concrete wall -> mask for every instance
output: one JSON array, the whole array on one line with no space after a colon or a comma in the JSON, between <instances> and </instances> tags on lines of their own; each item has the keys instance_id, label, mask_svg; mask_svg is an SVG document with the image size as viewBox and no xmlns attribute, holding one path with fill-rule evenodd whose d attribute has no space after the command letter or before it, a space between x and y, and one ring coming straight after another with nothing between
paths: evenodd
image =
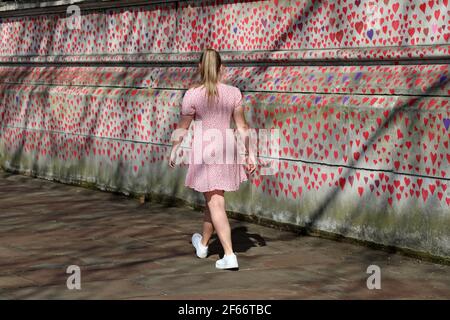
<instances>
[{"instance_id":1,"label":"concrete wall","mask_svg":"<svg viewBox=\"0 0 450 320\"><path fill-rule=\"evenodd\" d=\"M103 1L99 10L89 1L81 3L80 29L70 30L65 6L2 12L0 23L0 164L6 169L32 173L42 177L73 183L90 182L102 188L130 193L154 193L173 196L193 202L202 202L202 197L183 186L186 166L169 171L163 158L167 154L169 137L178 118L184 89L191 83L199 51L205 46L213 46L221 52L227 66L227 81L243 91L248 121L253 127L281 129L281 160L278 175L254 176L236 193L226 194L229 210L375 242L450 258L450 115L449 94L450 31L449 2L444 0L415 3L408 1L278 1L179 1L145 4L141 1Z\"/></svg>"}]
</instances>

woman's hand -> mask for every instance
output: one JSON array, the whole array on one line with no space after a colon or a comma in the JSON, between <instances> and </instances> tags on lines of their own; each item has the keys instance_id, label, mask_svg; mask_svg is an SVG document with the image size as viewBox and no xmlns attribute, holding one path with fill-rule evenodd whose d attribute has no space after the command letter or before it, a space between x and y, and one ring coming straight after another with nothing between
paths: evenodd
<instances>
[{"instance_id":1,"label":"woman's hand","mask_svg":"<svg viewBox=\"0 0 450 320\"><path fill-rule=\"evenodd\" d=\"M246 170L248 170L251 175L256 169L256 159L254 154L252 153L250 153L246 158Z\"/></svg>"},{"instance_id":2,"label":"woman's hand","mask_svg":"<svg viewBox=\"0 0 450 320\"><path fill-rule=\"evenodd\" d=\"M169 167L173 168L175 167L177 154L178 149L178 145L174 145L171 150L168 163Z\"/></svg>"}]
</instances>

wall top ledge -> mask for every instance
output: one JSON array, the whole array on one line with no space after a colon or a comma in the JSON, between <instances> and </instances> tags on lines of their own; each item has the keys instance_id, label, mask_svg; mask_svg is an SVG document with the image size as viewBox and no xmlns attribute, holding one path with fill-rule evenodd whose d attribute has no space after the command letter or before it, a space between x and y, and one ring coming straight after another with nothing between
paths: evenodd
<instances>
[{"instance_id":1,"label":"wall top ledge","mask_svg":"<svg viewBox=\"0 0 450 320\"><path fill-rule=\"evenodd\" d=\"M81 10L88 10L101 9L114 8L126 6L132 6L154 4L162 3L163 4L171 2L179 2L181 1L169 0L149 0L145 1L141 0L130 0L126 1L122 0L68 0L46 1L33 0L29 1L25 1L9 3L0 0L0 17L6 17L27 16L39 14L43 14L65 12L67 8L67 6L72 4L79 5Z\"/></svg>"},{"instance_id":2,"label":"wall top ledge","mask_svg":"<svg viewBox=\"0 0 450 320\"><path fill-rule=\"evenodd\" d=\"M15 11L32 9L45 8L51 8L60 6L64 6L72 4L78 4L84 2L91 2L93 1L79 0L59 0L57 1L30 1L12 2L14 3L8 2L0 1L0 12Z\"/></svg>"}]
</instances>

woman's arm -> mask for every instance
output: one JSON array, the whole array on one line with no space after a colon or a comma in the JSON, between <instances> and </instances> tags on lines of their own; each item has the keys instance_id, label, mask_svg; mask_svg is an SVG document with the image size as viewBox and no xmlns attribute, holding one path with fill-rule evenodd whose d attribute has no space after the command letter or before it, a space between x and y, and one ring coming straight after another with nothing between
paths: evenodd
<instances>
[{"instance_id":1,"label":"woman's arm","mask_svg":"<svg viewBox=\"0 0 450 320\"><path fill-rule=\"evenodd\" d=\"M170 154L169 162L169 166L173 168L175 165L176 154L178 150L178 148L187 132L192 121L194 117L194 115L185 115L181 114L181 116L176 128L172 134L171 138L172 146Z\"/></svg>"},{"instance_id":2,"label":"woman's arm","mask_svg":"<svg viewBox=\"0 0 450 320\"><path fill-rule=\"evenodd\" d=\"M249 126L245 118L244 110L243 106L240 104L234 108L233 115L234 121L236 125L239 135L244 141L246 152L247 158L246 156L247 168L251 174L256 168L256 162L255 155L252 148L250 146L250 141Z\"/></svg>"},{"instance_id":3,"label":"woman's arm","mask_svg":"<svg viewBox=\"0 0 450 320\"><path fill-rule=\"evenodd\" d=\"M169 159L169 166L173 168L175 164L176 155L178 148L187 132L191 122L194 118L195 114L195 98L192 94L192 90L188 89L184 94L181 106L180 119L178 123L176 128L172 134L171 138L172 146Z\"/></svg>"}]
</instances>

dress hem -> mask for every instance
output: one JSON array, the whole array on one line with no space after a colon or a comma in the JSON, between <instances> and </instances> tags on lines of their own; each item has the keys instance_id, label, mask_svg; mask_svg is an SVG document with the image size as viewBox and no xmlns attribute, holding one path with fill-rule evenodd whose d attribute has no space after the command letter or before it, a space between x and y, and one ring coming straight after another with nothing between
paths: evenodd
<instances>
[{"instance_id":1,"label":"dress hem","mask_svg":"<svg viewBox=\"0 0 450 320\"><path fill-rule=\"evenodd\" d=\"M234 188L232 187L214 187L204 190L200 190L197 188L193 186L186 184L185 183L185 187L188 187L198 192L208 192L216 190L222 190L226 192L238 191L240 189L240 185L243 181L244 182L248 181L248 178L246 178L240 181L238 186Z\"/></svg>"}]
</instances>

